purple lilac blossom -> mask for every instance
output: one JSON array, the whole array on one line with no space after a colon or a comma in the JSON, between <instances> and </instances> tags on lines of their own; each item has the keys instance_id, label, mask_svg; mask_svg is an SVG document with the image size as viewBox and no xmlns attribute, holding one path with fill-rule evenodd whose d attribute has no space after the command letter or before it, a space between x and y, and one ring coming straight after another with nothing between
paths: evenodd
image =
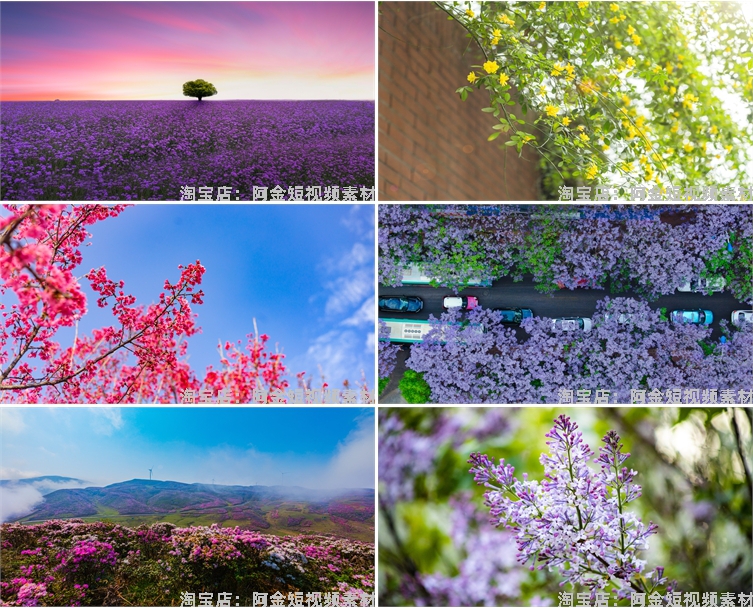
<instances>
[{"instance_id":1,"label":"purple lilac blossom","mask_svg":"<svg viewBox=\"0 0 753 608\"><path fill-rule=\"evenodd\" d=\"M498 323L489 309L478 308L463 314L454 309L441 315L441 322L456 323L463 318L488 328L485 333L470 332L453 325L445 332L446 344L431 339L431 332L422 343L412 345L405 366L421 373L431 389L431 399L438 403L557 403L561 401L559 390L598 389L609 391L611 402L631 403L631 389L645 388L647 392L658 390L663 398L667 391L685 387L703 390L722 386L732 390L750 390L753 355L753 328L747 325L728 333L727 343L717 345L715 354L706 355L698 341L709 339L712 330L704 326L670 323L644 301L627 298L605 298L597 302L592 331L573 334L552 332L550 319L536 317L524 320L522 327L528 334L526 340L519 344L513 330ZM719 324L726 330L727 322L723 319ZM622 314L629 322L619 322Z\"/></svg>"},{"instance_id":2,"label":"purple lilac blossom","mask_svg":"<svg viewBox=\"0 0 753 608\"><path fill-rule=\"evenodd\" d=\"M607 276L631 279L638 291L651 298L673 293L683 283L704 270L706 260L725 247L732 233L738 242L753 238L753 206L739 204L711 205L666 205L649 208L646 213L625 213L623 209L611 205L568 206L567 211L580 211L581 219L555 218L557 241L554 258L546 267L547 277L540 276L541 266L534 270L534 281L553 282L563 288L604 288ZM531 258L533 244L548 220L516 205L474 205L475 215L467 216L462 206L379 205L379 281L385 285L398 286L403 268L420 261L426 273L437 278L441 285L456 289L463 281L475 276L496 279L509 275L521 279ZM753 304L753 285L734 280L726 287L741 301Z\"/></svg>"},{"instance_id":3,"label":"purple lilac blossom","mask_svg":"<svg viewBox=\"0 0 753 608\"><path fill-rule=\"evenodd\" d=\"M522 482L514 476L514 467L501 460L497 465L485 455L473 452L469 460L476 483L490 489L484 495L495 526L503 526L515 533L520 564L531 563L530 568L557 570L567 583L584 585L593 593L614 584L620 597L629 597L633 591L649 594L666 581L660 568L642 578L645 562L638 558L638 552L648 548L648 537L658 529L651 521L646 527L636 515L625 510L625 505L640 496L641 487L633 483L636 472L622 466L630 454L623 453L618 434L611 430L604 438L596 461L601 469L595 473L588 465L593 453L584 441L576 423L562 415L557 418L551 431L547 434L550 453L540 455L545 474L543 481L529 480L524 473Z\"/></svg>"},{"instance_id":4,"label":"purple lilac blossom","mask_svg":"<svg viewBox=\"0 0 753 608\"><path fill-rule=\"evenodd\" d=\"M390 342L385 339L389 336L388 327L384 321L379 320L379 329L378 354L378 373L380 378L386 378L391 375L397 362L397 353L401 350L401 346L397 343Z\"/></svg>"}]
</instances>

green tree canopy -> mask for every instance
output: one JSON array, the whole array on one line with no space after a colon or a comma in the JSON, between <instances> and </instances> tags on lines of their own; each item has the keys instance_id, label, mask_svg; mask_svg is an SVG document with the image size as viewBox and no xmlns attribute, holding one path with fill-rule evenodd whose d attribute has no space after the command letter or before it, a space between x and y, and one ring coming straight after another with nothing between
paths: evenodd
<instances>
[{"instance_id":1,"label":"green tree canopy","mask_svg":"<svg viewBox=\"0 0 753 608\"><path fill-rule=\"evenodd\" d=\"M183 96L197 97L200 102L203 97L213 96L217 94L217 91L214 85L202 79L197 79L197 80L186 82L183 86Z\"/></svg>"}]
</instances>

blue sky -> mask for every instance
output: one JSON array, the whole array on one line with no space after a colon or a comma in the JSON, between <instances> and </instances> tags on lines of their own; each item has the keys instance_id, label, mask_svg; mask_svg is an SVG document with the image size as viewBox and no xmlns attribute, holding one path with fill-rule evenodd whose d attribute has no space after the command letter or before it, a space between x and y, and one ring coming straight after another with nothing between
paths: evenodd
<instances>
[{"instance_id":1,"label":"blue sky","mask_svg":"<svg viewBox=\"0 0 753 608\"><path fill-rule=\"evenodd\" d=\"M294 385L295 373L302 371L314 377L313 386L321 386L320 365L330 386L340 386L344 378L353 383L361 380L362 369L371 388L374 384L374 205L212 205L141 204L127 209L119 215L91 226L91 245L82 248L81 276L90 269L105 266L111 280L125 280L125 291L136 296L138 303L155 303L166 279L175 282L180 274L178 266L200 261L206 268L202 288L206 295L203 305L194 307L202 333L189 339L189 363L202 379L208 364L219 365L218 343L245 341L255 318L259 332L269 335L268 349L274 351L276 345L286 355L285 363ZM113 323L110 309L99 309L85 279L89 312L78 329L81 333ZM67 347L72 341L73 331L60 332L61 342Z\"/></svg>"},{"instance_id":2,"label":"blue sky","mask_svg":"<svg viewBox=\"0 0 753 608\"><path fill-rule=\"evenodd\" d=\"M317 488L374 488L375 470L374 408L278 407L193 408L163 407L86 408L82 407L21 408L3 407L0 411L0 479L11 479L55 475L82 479L90 486L101 486L132 479L149 479L148 469L153 468L153 479L195 483L211 483L233 485L276 485L283 484ZM4 493L3 503L11 499Z\"/></svg>"}]
</instances>

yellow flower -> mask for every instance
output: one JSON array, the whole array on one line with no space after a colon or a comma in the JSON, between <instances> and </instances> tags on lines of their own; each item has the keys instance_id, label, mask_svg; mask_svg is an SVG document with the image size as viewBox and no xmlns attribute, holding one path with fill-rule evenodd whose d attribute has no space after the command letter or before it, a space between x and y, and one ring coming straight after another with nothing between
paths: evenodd
<instances>
[{"instance_id":1,"label":"yellow flower","mask_svg":"<svg viewBox=\"0 0 753 608\"><path fill-rule=\"evenodd\" d=\"M578 8L582 9L586 7L589 3L588 1L578 1L577 4Z\"/></svg>"},{"instance_id":2,"label":"yellow flower","mask_svg":"<svg viewBox=\"0 0 753 608\"><path fill-rule=\"evenodd\" d=\"M576 128L580 131L584 131L586 129L585 125L580 125Z\"/></svg>"},{"instance_id":3,"label":"yellow flower","mask_svg":"<svg viewBox=\"0 0 753 608\"><path fill-rule=\"evenodd\" d=\"M645 118L642 114L636 118L635 123L638 128L644 127L643 126L645 122Z\"/></svg>"},{"instance_id":4,"label":"yellow flower","mask_svg":"<svg viewBox=\"0 0 753 608\"><path fill-rule=\"evenodd\" d=\"M682 104L685 108L693 109L693 104L699 101L699 98L688 92L684 96Z\"/></svg>"},{"instance_id":5,"label":"yellow flower","mask_svg":"<svg viewBox=\"0 0 753 608\"><path fill-rule=\"evenodd\" d=\"M632 35L636 32L635 28L631 25L629 25L627 31L628 35Z\"/></svg>"},{"instance_id":6,"label":"yellow flower","mask_svg":"<svg viewBox=\"0 0 753 608\"><path fill-rule=\"evenodd\" d=\"M592 163L586 169L584 174L586 178L586 179L591 180L595 178L598 173L598 169L596 165Z\"/></svg>"},{"instance_id":7,"label":"yellow flower","mask_svg":"<svg viewBox=\"0 0 753 608\"><path fill-rule=\"evenodd\" d=\"M639 163L643 165L647 163L648 161L648 159L645 155L641 155L639 159Z\"/></svg>"},{"instance_id":8,"label":"yellow flower","mask_svg":"<svg viewBox=\"0 0 753 608\"><path fill-rule=\"evenodd\" d=\"M475 72L471 72L467 77L467 79L469 82L469 83L473 84L477 78Z\"/></svg>"},{"instance_id":9,"label":"yellow flower","mask_svg":"<svg viewBox=\"0 0 753 608\"><path fill-rule=\"evenodd\" d=\"M615 24L619 23L619 18L615 16L609 19L609 22Z\"/></svg>"},{"instance_id":10,"label":"yellow flower","mask_svg":"<svg viewBox=\"0 0 753 608\"><path fill-rule=\"evenodd\" d=\"M498 64L494 61L488 61L483 64L483 66L484 70L489 74L493 74L497 72L499 68Z\"/></svg>"},{"instance_id":11,"label":"yellow flower","mask_svg":"<svg viewBox=\"0 0 753 608\"><path fill-rule=\"evenodd\" d=\"M611 3L610 5L610 9L614 12L620 11L619 10L619 6L615 3Z\"/></svg>"},{"instance_id":12,"label":"yellow flower","mask_svg":"<svg viewBox=\"0 0 753 608\"><path fill-rule=\"evenodd\" d=\"M621 49L623 48L623 44L619 41L615 41L614 45L616 49Z\"/></svg>"},{"instance_id":13,"label":"yellow flower","mask_svg":"<svg viewBox=\"0 0 753 608\"><path fill-rule=\"evenodd\" d=\"M701 147L704 154L706 154L707 150L707 142L703 142L703 143Z\"/></svg>"},{"instance_id":14,"label":"yellow flower","mask_svg":"<svg viewBox=\"0 0 753 608\"><path fill-rule=\"evenodd\" d=\"M491 43L493 46L498 44L500 39L501 38L495 37L493 39L492 37Z\"/></svg>"},{"instance_id":15,"label":"yellow flower","mask_svg":"<svg viewBox=\"0 0 753 608\"><path fill-rule=\"evenodd\" d=\"M657 65L654 65L652 69L653 72L656 73L660 72L662 70L661 66Z\"/></svg>"},{"instance_id":16,"label":"yellow flower","mask_svg":"<svg viewBox=\"0 0 753 608\"><path fill-rule=\"evenodd\" d=\"M559 112L559 108L555 106L549 105L545 106L545 111L547 115L552 117L556 116Z\"/></svg>"},{"instance_id":17,"label":"yellow flower","mask_svg":"<svg viewBox=\"0 0 753 608\"><path fill-rule=\"evenodd\" d=\"M546 2L540 2L538 9L538 10L542 11L544 10L546 6Z\"/></svg>"},{"instance_id":18,"label":"yellow flower","mask_svg":"<svg viewBox=\"0 0 753 608\"><path fill-rule=\"evenodd\" d=\"M553 76L557 76L561 75L564 70L564 69L559 62L555 64L554 65L551 74Z\"/></svg>"},{"instance_id":19,"label":"yellow flower","mask_svg":"<svg viewBox=\"0 0 753 608\"><path fill-rule=\"evenodd\" d=\"M674 95L677 91L676 87L675 86L671 86L669 91L671 95Z\"/></svg>"},{"instance_id":20,"label":"yellow flower","mask_svg":"<svg viewBox=\"0 0 753 608\"><path fill-rule=\"evenodd\" d=\"M680 61L684 60L684 55L680 54L679 53L677 57L678 61Z\"/></svg>"},{"instance_id":21,"label":"yellow flower","mask_svg":"<svg viewBox=\"0 0 753 608\"><path fill-rule=\"evenodd\" d=\"M609 149L609 145L603 144L605 145L601 145L603 146L601 147L603 151L607 151Z\"/></svg>"},{"instance_id":22,"label":"yellow flower","mask_svg":"<svg viewBox=\"0 0 753 608\"><path fill-rule=\"evenodd\" d=\"M565 67L565 71L566 70L568 74L566 77L567 81L571 81L575 78L574 71L574 67L572 64L568 63Z\"/></svg>"},{"instance_id":23,"label":"yellow flower","mask_svg":"<svg viewBox=\"0 0 753 608\"><path fill-rule=\"evenodd\" d=\"M587 134L583 133L581 133L580 132L579 137L583 142L586 142L590 140L590 138Z\"/></svg>"},{"instance_id":24,"label":"yellow flower","mask_svg":"<svg viewBox=\"0 0 753 608\"><path fill-rule=\"evenodd\" d=\"M633 42L636 46L641 44L642 39L641 38L641 37L636 34L633 34L632 37L631 36Z\"/></svg>"},{"instance_id":25,"label":"yellow flower","mask_svg":"<svg viewBox=\"0 0 753 608\"><path fill-rule=\"evenodd\" d=\"M579 83L578 87L583 93L588 94L594 93L600 88L592 80L587 79Z\"/></svg>"},{"instance_id":26,"label":"yellow flower","mask_svg":"<svg viewBox=\"0 0 753 608\"><path fill-rule=\"evenodd\" d=\"M474 14L472 10L471 9L467 9L465 12L466 15L470 18L474 18Z\"/></svg>"},{"instance_id":27,"label":"yellow flower","mask_svg":"<svg viewBox=\"0 0 753 608\"><path fill-rule=\"evenodd\" d=\"M731 152L733 148L733 146L732 145L728 145L724 147L727 152Z\"/></svg>"},{"instance_id":28,"label":"yellow flower","mask_svg":"<svg viewBox=\"0 0 753 608\"><path fill-rule=\"evenodd\" d=\"M626 104L624 105L630 105L631 101L631 100L626 94L622 94L621 97L622 101Z\"/></svg>"},{"instance_id":29,"label":"yellow flower","mask_svg":"<svg viewBox=\"0 0 753 608\"><path fill-rule=\"evenodd\" d=\"M498 20L506 25L514 25L514 20L510 18L506 15L505 14L501 14L498 18Z\"/></svg>"},{"instance_id":30,"label":"yellow flower","mask_svg":"<svg viewBox=\"0 0 753 608\"><path fill-rule=\"evenodd\" d=\"M670 131L673 133L677 133L679 129L679 125L676 121L671 128Z\"/></svg>"},{"instance_id":31,"label":"yellow flower","mask_svg":"<svg viewBox=\"0 0 753 608\"><path fill-rule=\"evenodd\" d=\"M627 140L635 138L638 134L638 132L636 128L631 124L629 124L627 128L628 129L628 133Z\"/></svg>"},{"instance_id":32,"label":"yellow flower","mask_svg":"<svg viewBox=\"0 0 753 608\"><path fill-rule=\"evenodd\" d=\"M625 172L631 172L633 169L633 163L632 161L630 162L623 162L621 165L621 169Z\"/></svg>"},{"instance_id":33,"label":"yellow flower","mask_svg":"<svg viewBox=\"0 0 753 608\"><path fill-rule=\"evenodd\" d=\"M524 133L520 135L521 139L523 139L524 142L528 142L536 139L534 135L528 133Z\"/></svg>"},{"instance_id":34,"label":"yellow flower","mask_svg":"<svg viewBox=\"0 0 753 608\"><path fill-rule=\"evenodd\" d=\"M712 125L712 126L710 129L710 133L712 134L716 134L718 133L718 129L716 125Z\"/></svg>"},{"instance_id":35,"label":"yellow flower","mask_svg":"<svg viewBox=\"0 0 753 608\"><path fill-rule=\"evenodd\" d=\"M511 36L511 41L514 43L518 43L518 39L517 38L513 36L512 38Z\"/></svg>"},{"instance_id":36,"label":"yellow flower","mask_svg":"<svg viewBox=\"0 0 753 608\"><path fill-rule=\"evenodd\" d=\"M671 148L666 149L665 153L666 153L668 157L672 156L673 155L675 151L674 148L670 147Z\"/></svg>"},{"instance_id":37,"label":"yellow flower","mask_svg":"<svg viewBox=\"0 0 753 608\"><path fill-rule=\"evenodd\" d=\"M542 95L542 96L547 94L547 89L545 85L540 85L539 88L539 94Z\"/></svg>"},{"instance_id":38,"label":"yellow flower","mask_svg":"<svg viewBox=\"0 0 753 608\"><path fill-rule=\"evenodd\" d=\"M502 33L500 29L494 29L493 32L493 37L498 38L502 36Z\"/></svg>"},{"instance_id":39,"label":"yellow flower","mask_svg":"<svg viewBox=\"0 0 753 608\"><path fill-rule=\"evenodd\" d=\"M691 152L693 149L693 144L688 142L686 142L683 146L684 151L689 152Z\"/></svg>"},{"instance_id":40,"label":"yellow flower","mask_svg":"<svg viewBox=\"0 0 753 608\"><path fill-rule=\"evenodd\" d=\"M626 60L626 65L629 70L635 68L636 64L635 60L631 57L628 57L627 62Z\"/></svg>"},{"instance_id":41,"label":"yellow flower","mask_svg":"<svg viewBox=\"0 0 753 608\"><path fill-rule=\"evenodd\" d=\"M668 74L671 74L673 72L674 68L674 67L670 62L666 62L666 70Z\"/></svg>"},{"instance_id":42,"label":"yellow flower","mask_svg":"<svg viewBox=\"0 0 753 608\"><path fill-rule=\"evenodd\" d=\"M503 73L500 73L499 81L500 85L504 86L506 85L508 80L509 80L509 76Z\"/></svg>"},{"instance_id":43,"label":"yellow flower","mask_svg":"<svg viewBox=\"0 0 753 608\"><path fill-rule=\"evenodd\" d=\"M620 14L619 16L621 21L624 21L626 19L626 15L624 14Z\"/></svg>"},{"instance_id":44,"label":"yellow flower","mask_svg":"<svg viewBox=\"0 0 753 608\"><path fill-rule=\"evenodd\" d=\"M568 117L563 117L562 119L562 123L564 126L568 126L571 122L571 119Z\"/></svg>"}]
</instances>

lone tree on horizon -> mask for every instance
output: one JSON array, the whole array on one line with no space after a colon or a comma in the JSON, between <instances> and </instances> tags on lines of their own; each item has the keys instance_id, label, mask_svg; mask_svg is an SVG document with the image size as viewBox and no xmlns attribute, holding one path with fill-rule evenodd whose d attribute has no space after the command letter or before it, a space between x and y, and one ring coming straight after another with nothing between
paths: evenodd
<instances>
[{"instance_id":1,"label":"lone tree on horizon","mask_svg":"<svg viewBox=\"0 0 753 608\"><path fill-rule=\"evenodd\" d=\"M187 82L183 84L183 92L184 96L197 97L200 102L203 97L209 97L217 94L217 91L213 84L201 79Z\"/></svg>"}]
</instances>

